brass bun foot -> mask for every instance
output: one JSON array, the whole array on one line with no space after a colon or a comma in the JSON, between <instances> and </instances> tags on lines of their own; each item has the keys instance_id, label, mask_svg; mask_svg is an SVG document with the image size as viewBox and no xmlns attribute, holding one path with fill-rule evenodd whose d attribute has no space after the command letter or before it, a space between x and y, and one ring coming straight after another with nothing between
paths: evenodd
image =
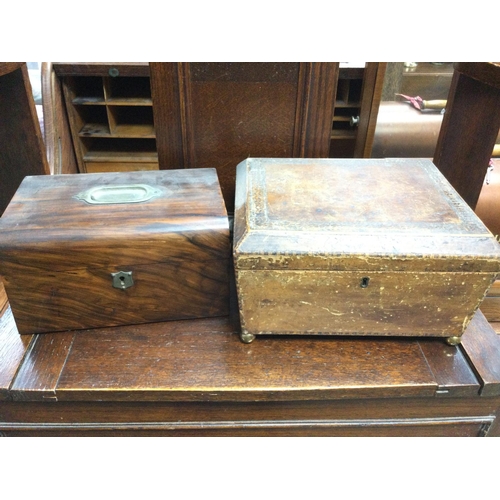
<instances>
[{"instance_id":1,"label":"brass bun foot","mask_svg":"<svg viewBox=\"0 0 500 500\"><path fill-rule=\"evenodd\" d=\"M243 332L241 333L240 334L240 338L242 342L248 344L252 342L255 338L255 335L249 333Z\"/></svg>"},{"instance_id":2,"label":"brass bun foot","mask_svg":"<svg viewBox=\"0 0 500 500\"><path fill-rule=\"evenodd\" d=\"M461 337L455 336L451 336L453 337L448 337L446 340L447 344L454 346L460 344L461 342Z\"/></svg>"}]
</instances>

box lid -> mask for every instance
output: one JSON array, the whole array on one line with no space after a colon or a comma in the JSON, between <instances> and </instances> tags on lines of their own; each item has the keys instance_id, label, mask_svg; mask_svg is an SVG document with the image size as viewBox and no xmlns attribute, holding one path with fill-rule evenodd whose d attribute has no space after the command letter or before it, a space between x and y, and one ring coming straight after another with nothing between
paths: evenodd
<instances>
[{"instance_id":1,"label":"box lid","mask_svg":"<svg viewBox=\"0 0 500 500\"><path fill-rule=\"evenodd\" d=\"M230 253L228 220L215 169L172 170L42 176L26 176L0 220L0 262L30 265L55 271L80 267L154 263L176 259L202 261L229 257Z\"/></svg>"},{"instance_id":2,"label":"box lid","mask_svg":"<svg viewBox=\"0 0 500 500\"><path fill-rule=\"evenodd\" d=\"M354 270L473 271L500 272L500 244L429 159L291 159L249 158L238 165L235 208L234 249L236 269L309 269Z\"/></svg>"}]
</instances>

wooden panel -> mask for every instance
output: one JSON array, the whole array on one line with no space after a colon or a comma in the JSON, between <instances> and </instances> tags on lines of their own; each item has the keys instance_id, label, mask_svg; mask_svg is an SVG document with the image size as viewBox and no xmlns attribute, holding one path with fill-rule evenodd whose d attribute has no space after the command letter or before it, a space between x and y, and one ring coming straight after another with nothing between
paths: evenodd
<instances>
[{"instance_id":1,"label":"wooden panel","mask_svg":"<svg viewBox=\"0 0 500 500\"><path fill-rule=\"evenodd\" d=\"M11 398L9 391L10 386L32 338L32 335L24 336L20 336L18 332L13 318L11 309L8 303L3 284L0 283L0 400L7 400Z\"/></svg>"},{"instance_id":2,"label":"wooden panel","mask_svg":"<svg viewBox=\"0 0 500 500\"><path fill-rule=\"evenodd\" d=\"M54 72L53 67L51 63L42 63L42 95L44 130L44 138L49 166L51 174L71 174L79 172L71 136L66 110L61 82Z\"/></svg>"},{"instance_id":3,"label":"wooden panel","mask_svg":"<svg viewBox=\"0 0 500 500\"><path fill-rule=\"evenodd\" d=\"M187 138L188 148L192 143L193 155L190 164L196 167L216 166L227 206L232 207L234 196L235 168L237 164L248 156L279 157L292 157L298 86L299 64L276 65L269 63L269 68L264 71L259 64L253 65L246 63L224 65L226 78L220 80L218 73L211 75L212 65L196 64L192 63L187 99L188 134Z\"/></svg>"},{"instance_id":4,"label":"wooden panel","mask_svg":"<svg viewBox=\"0 0 500 500\"><path fill-rule=\"evenodd\" d=\"M53 62L54 68L58 76L117 76L150 76L149 64L145 62L101 62ZM118 70L118 75L114 70Z\"/></svg>"},{"instance_id":5,"label":"wooden panel","mask_svg":"<svg viewBox=\"0 0 500 500\"><path fill-rule=\"evenodd\" d=\"M190 168L194 166L187 161L184 140L186 133L183 129L182 117L185 116L185 100L181 98L181 82L179 82L179 69L177 63L166 63L150 62L150 69L151 74L150 79L153 104L153 115L155 127L159 166L163 169Z\"/></svg>"},{"instance_id":6,"label":"wooden panel","mask_svg":"<svg viewBox=\"0 0 500 500\"><path fill-rule=\"evenodd\" d=\"M159 170L158 163L126 162L128 163L120 162L85 162L85 168L87 173L112 172L141 171L139 170Z\"/></svg>"},{"instance_id":7,"label":"wooden panel","mask_svg":"<svg viewBox=\"0 0 500 500\"><path fill-rule=\"evenodd\" d=\"M74 336L74 332L64 332L45 337L43 336L33 336L29 351L26 356L25 362L21 365L10 391L11 395L14 400L57 400L55 392L59 378L71 346Z\"/></svg>"},{"instance_id":8,"label":"wooden panel","mask_svg":"<svg viewBox=\"0 0 500 500\"><path fill-rule=\"evenodd\" d=\"M98 174L32 177L25 179L14 201L0 221L3 236L1 244L2 266L6 274L8 260L13 266L26 265L49 271L80 269L84 267L114 266L163 262L168 259L181 259L198 262L216 259L226 259L229 255L229 231L227 217L215 171L197 169L165 172L134 172L115 174ZM110 187L147 184L160 189L159 195L141 203L99 204L91 205L75 197L95 187Z\"/></svg>"},{"instance_id":9,"label":"wooden panel","mask_svg":"<svg viewBox=\"0 0 500 500\"><path fill-rule=\"evenodd\" d=\"M328 152L338 63L151 63L151 82L155 125L160 168L216 167L229 213L233 211L235 168L240 161L249 156L270 157L313 156L327 156Z\"/></svg>"},{"instance_id":10,"label":"wooden panel","mask_svg":"<svg viewBox=\"0 0 500 500\"><path fill-rule=\"evenodd\" d=\"M204 320L189 325L171 322L160 325L151 325L148 330L138 327L112 331L78 334L58 385L58 399L92 399L150 401L154 400L185 401L242 401L303 400L344 397L348 394L372 398L375 393L388 395L433 395L436 386L423 357L412 341L404 345L382 344L371 341L349 344L337 339L303 340L298 342L286 339L267 339L252 346L241 343L235 331L222 321ZM383 364L385 359L391 359L390 366Z\"/></svg>"},{"instance_id":11,"label":"wooden panel","mask_svg":"<svg viewBox=\"0 0 500 500\"><path fill-rule=\"evenodd\" d=\"M361 158L367 158L371 157L371 153L377 121L378 111L380 103L384 80L385 71L387 63L371 63L367 62L364 72L360 113L360 119L356 136L356 144L354 152L354 157Z\"/></svg>"},{"instance_id":12,"label":"wooden panel","mask_svg":"<svg viewBox=\"0 0 500 500\"><path fill-rule=\"evenodd\" d=\"M25 63L21 62L4 62L0 63L0 76L3 76L13 72L23 67Z\"/></svg>"},{"instance_id":13,"label":"wooden panel","mask_svg":"<svg viewBox=\"0 0 500 500\"><path fill-rule=\"evenodd\" d=\"M498 361L500 354L500 338L489 324L481 311L478 311L469 326L463 337L461 346L474 368L481 381L482 387L480 392L482 396L496 396L500 395L500 364Z\"/></svg>"},{"instance_id":14,"label":"wooden panel","mask_svg":"<svg viewBox=\"0 0 500 500\"><path fill-rule=\"evenodd\" d=\"M141 429L167 427L182 429L192 428L202 423L216 427L226 428L263 423L292 427L305 422L320 424L326 423L346 426L350 423L387 423L395 421L420 424L436 422L465 423L496 420L496 415L500 403L498 398L482 398L477 396L470 398L416 397L315 399L282 401L276 400L260 401L135 401L131 400L115 401L95 401L87 400L77 401L75 393L73 400L23 401L13 401L0 407L0 430L9 427L41 428L45 424L56 429L58 425L100 429ZM130 392L129 396L134 397L136 392Z\"/></svg>"},{"instance_id":15,"label":"wooden panel","mask_svg":"<svg viewBox=\"0 0 500 500\"><path fill-rule=\"evenodd\" d=\"M158 156L156 152L150 149L123 150L121 151L115 147L107 150L96 150L88 151L83 158L86 163L128 163L130 162L135 163L155 163L158 169Z\"/></svg>"},{"instance_id":16,"label":"wooden panel","mask_svg":"<svg viewBox=\"0 0 500 500\"><path fill-rule=\"evenodd\" d=\"M112 287L111 273L118 272L124 268L115 266L100 268L88 268L65 271L53 271L49 275L34 268L17 268L20 272L18 277L5 278L19 331L23 334L49 332L137 323L227 315L229 306L227 269L228 265L227 259L199 262L174 260L157 264L138 265L131 263L124 269L132 273L133 285L125 290ZM26 285L22 286L22 276L30 275Z\"/></svg>"},{"instance_id":17,"label":"wooden panel","mask_svg":"<svg viewBox=\"0 0 500 500\"><path fill-rule=\"evenodd\" d=\"M302 85L304 95L304 101L299 101L297 105L297 116L303 116L300 127L296 121L296 128L300 133L300 149L297 150L297 140L295 140L294 157L328 157L329 153L331 132L339 70L339 63L302 63L301 68L301 74L309 71L299 82L299 92Z\"/></svg>"},{"instance_id":18,"label":"wooden panel","mask_svg":"<svg viewBox=\"0 0 500 500\"><path fill-rule=\"evenodd\" d=\"M463 67L468 74L460 72L461 65L457 66L452 79L446 110L438 139L433 161L467 203L474 209L478 200L500 126L500 88L495 84L500 78L500 66L492 63L472 63ZM475 78L484 78L482 81Z\"/></svg>"},{"instance_id":19,"label":"wooden panel","mask_svg":"<svg viewBox=\"0 0 500 500\"><path fill-rule=\"evenodd\" d=\"M481 305L481 310L489 322L500 322L500 297L491 297L487 296L484 300Z\"/></svg>"},{"instance_id":20,"label":"wooden panel","mask_svg":"<svg viewBox=\"0 0 500 500\"><path fill-rule=\"evenodd\" d=\"M50 171L34 101L26 64L12 63L0 63L0 115L4 124L0 129L0 215L4 211L21 182L26 175L50 174Z\"/></svg>"},{"instance_id":21,"label":"wooden panel","mask_svg":"<svg viewBox=\"0 0 500 500\"><path fill-rule=\"evenodd\" d=\"M454 69L462 74L486 84L494 88L500 89L500 62L461 62L456 64L455 62Z\"/></svg>"},{"instance_id":22,"label":"wooden panel","mask_svg":"<svg viewBox=\"0 0 500 500\"><path fill-rule=\"evenodd\" d=\"M436 391L436 397L454 397L475 396L479 393L481 386L471 367L463 355L461 350L453 346L448 345L440 340L434 342L424 341L418 343L438 384L438 388Z\"/></svg>"}]
</instances>

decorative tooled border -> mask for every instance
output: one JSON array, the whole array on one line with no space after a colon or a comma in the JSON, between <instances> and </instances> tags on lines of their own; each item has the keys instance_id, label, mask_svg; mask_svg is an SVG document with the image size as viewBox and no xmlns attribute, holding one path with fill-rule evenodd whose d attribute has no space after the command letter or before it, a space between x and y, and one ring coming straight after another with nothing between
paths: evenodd
<instances>
[{"instance_id":1,"label":"decorative tooled border","mask_svg":"<svg viewBox=\"0 0 500 500\"><path fill-rule=\"evenodd\" d=\"M249 207L247 214L249 228L258 230L287 231L317 231L332 232L336 234L385 233L424 235L485 236L491 236L489 231L448 182L430 160L422 159L408 159L340 160L344 161L352 161L357 163L369 161L378 163L382 162L422 168L441 194L443 199L456 215L460 223L432 222L413 222L410 227L396 227L390 222L371 222L369 226L354 226L350 223L343 223L338 221L334 223L308 221L305 229L301 222L287 221L285 228L282 221L274 221L269 218L266 176L266 166L270 164L282 164L286 162L282 159L269 159L249 159L247 166L247 200ZM293 163L332 162L332 159L293 159Z\"/></svg>"}]
</instances>

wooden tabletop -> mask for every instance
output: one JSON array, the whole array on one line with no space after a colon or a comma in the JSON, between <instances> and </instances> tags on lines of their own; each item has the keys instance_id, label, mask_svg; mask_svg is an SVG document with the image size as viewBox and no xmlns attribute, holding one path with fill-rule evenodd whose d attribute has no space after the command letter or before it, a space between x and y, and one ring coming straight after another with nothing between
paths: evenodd
<instances>
[{"instance_id":1,"label":"wooden tabletop","mask_svg":"<svg viewBox=\"0 0 500 500\"><path fill-rule=\"evenodd\" d=\"M208 319L176 321L141 325L36 335L19 335L8 303L4 303L0 324L0 399L17 401L234 401L271 401L352 398L500 395L500 340L481 313L477 313L463 337L462 345L458 347L449 346L439 339L398 339L327 337L259 337L253 344L243 344L239 339L239 325L236 316Z\"/></svg>"},{"instance_id":2,"label":"wooden tabletop","mask_svg":"<svg viewBox=\"0 0 500 500\"><path fill-rule=\"evenodd\" d=\"M55 333L19 335L10 307L1 287L0 303L0 435L27 436L49 435L228 436L500 436L500 340L481 312L477 313L464 335L461 346L449 346L441 339L396 339L340 337L260 336L251 345L240 342L238 317L233 316Z\"/></svg>"}]
</instances>

